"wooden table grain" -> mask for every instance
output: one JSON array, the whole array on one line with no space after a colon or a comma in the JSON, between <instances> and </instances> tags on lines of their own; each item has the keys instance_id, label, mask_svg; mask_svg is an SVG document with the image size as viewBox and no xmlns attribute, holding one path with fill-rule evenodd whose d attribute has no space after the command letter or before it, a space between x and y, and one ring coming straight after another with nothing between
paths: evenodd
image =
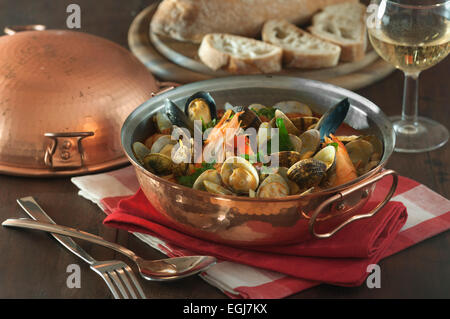
<instances>
[{"instance_id":1,"label":"wooden table grain","mask_svg":"<svg viewBox=\"0 0 450 319\"><path fill-rule=\"evenodd\" d=\"M0 298L112 298L102 280L83 263L44 233L0 228ZM381 261L381 288L371 290L365 286L347 288L328 285L321 285L294 295L288 298L450 298L450 232L446 231ZM82 229L128 247L146 258L163 258L162 254L153 250L129 233L102 226L104 215L96 205L80 197L69 178L38 179L0 175L0 219L25 216L16 203L17 198L32 195L57 223ZM128 28L134 17L153 1L131 0L124 1L104 0L76 0L81 9L81 31L105 37L126 47ZM446 198L450 198L450 146L448 144L436 151L419 154L393 154L387 166L429 187ZM66 8L73 0L51 1L0 0L0 29L7 25L44 24L51 28L66 29ZM438 65L422 73L420 81L420 114L437 120L450 128L449 110L450 94L450 59L448 58ZM141 281L148 298L178 298L182 299L213 298L229 298L196 276L181 281L165 283ZM396 71L384 80L356 92L376 103L388 115L400 114L404 76ZM79 243L97 259L126 259L112 251L85 243ZM66 282L68 276L67 267L72 264L79 264L81 271L81 288L68 288Z\"/></svg>"}]
</instances>

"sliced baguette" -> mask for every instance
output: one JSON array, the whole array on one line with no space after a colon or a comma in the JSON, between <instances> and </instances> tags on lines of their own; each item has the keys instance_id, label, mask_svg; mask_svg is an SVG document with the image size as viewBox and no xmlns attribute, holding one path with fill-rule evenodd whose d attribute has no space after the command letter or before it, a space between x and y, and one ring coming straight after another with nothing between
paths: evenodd
<instances>
[{"instance_id":1,"label":"sliced baguette","mask_svg":"<svg viewBox=\"0 0 450 319\"><path fill-rule=\"evenodd\" d=\"M212 33L225 33L256 38L260 34L263 23L270 19L284 19L296 24L304 23L310 20L312 15L328 5L351 1L355 3L359 0L162 0L151 20L151 31L163 35L179 40L200 43L204 35Z\"/></svg>"},{"instance_id":2,"label":"sliced baguette","mask_svg":"<svg viewBox=\"0 0 450 319\"><path fill-rule=\"evenodd\" d=\"M214 70L222 69L232 73L240 74L263 73L271 73L280 71L282 66L282 49L276 46L264 42L249 38L234 35L218 33L214 33L205 35L198 50L198 54L202 62L210 68Z\"/></svg>"},{"instance_id":3,"label":"sliced baguette","mask_svg":"<svg viewBox=\"0 0 450 319\"><path fill-rule=\"evenodd\" d=\"M262 38L264 41L283 48L283 62L286 67L291 68L322 68L336 66L339 60L341 48L336 45L318 38L299 28L285 20L269 20L264 25L262 31Z\"/></svg>"},{"instance_id":4,"label":"sliced baguette","mask_svg":"<svg viewBox=\"0 0 450 319\"><path fill-rule=\"evenodd\" d=\"M325 40L340 46L342 50L340 60L350 62L359 60L364 57L367 45L367 36L365 19L366 7L360 3L344 3L325 7L323 11L313 16L312 20L312 24L309 30L312 34Z\"/></svg>"}]
</instances>

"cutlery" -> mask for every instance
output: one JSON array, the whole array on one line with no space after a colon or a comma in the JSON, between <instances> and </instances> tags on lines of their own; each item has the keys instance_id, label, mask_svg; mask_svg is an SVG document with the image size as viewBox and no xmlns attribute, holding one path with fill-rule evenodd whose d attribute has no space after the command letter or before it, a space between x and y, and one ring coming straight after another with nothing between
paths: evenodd
<instances>
[{"instance_id":1,"label":"cutlery","mask_svg":"<svg viewBox=\"0 0 450 319\"><path fill-rule=\"evenodd\" d=\"M98 236L79 230L65 226L45 223L28 219L6 219L1 226L11 227L33 229L77 238L107 247L123 254L135 262L142 277L148 280L163 281L179 279L196 274L207 269L207 268L216 263L216 258L209 256L192 256L169 258L158 260L146 260L138 256L130 250L117 244L109 242Z\"/></svg>"},{"instance_id":2,"label":"cutlery","mask_svg":"<svg viewBox=\"0 0 450 319\"><path fill-rule=\"evenodd\" d=\"M137 299L146 299L145 295L140 285L130 267L123 262L118 260L102 261L97 261L75 242L70 237L50 234L66 248L84 261L89 264L91 269L97 273L106 283L112 294L115 299L126 299L130 298ZM29 216L35 220L55 224L55 223L45 212L32 197L25 197L17 200L18 204L22 207Z\"/></svg>"}]
</instances>

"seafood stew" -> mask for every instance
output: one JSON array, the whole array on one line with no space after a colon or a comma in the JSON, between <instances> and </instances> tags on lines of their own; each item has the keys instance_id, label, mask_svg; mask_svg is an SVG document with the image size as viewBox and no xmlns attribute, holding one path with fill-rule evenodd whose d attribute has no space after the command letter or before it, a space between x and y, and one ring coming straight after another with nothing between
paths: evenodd
<instances>
[{"instance_id":1,"label":"seafood stew","mask_svg":"<svg viewBox=\"0 0 450 319\"><path fill-rule=\"evenodd\" d=\"M336 187L348 183L378 166L383 155L384 147L378 136L364 134L348 127L343 123L350 106L348 99L343 99L323 114L317 114L307 104L297 100L287 100L268 105L262 100L242 106L226 103L219 109L211 93L199 91L190 96L182 106L168 99L163 100L164 106L151 117L156 132L133 144L132 149L140 164L148 171L169 181L201 191L222 195L246 196L252 198L280 198L292 195L307 194Z\"/></svg>"}]
</instances>

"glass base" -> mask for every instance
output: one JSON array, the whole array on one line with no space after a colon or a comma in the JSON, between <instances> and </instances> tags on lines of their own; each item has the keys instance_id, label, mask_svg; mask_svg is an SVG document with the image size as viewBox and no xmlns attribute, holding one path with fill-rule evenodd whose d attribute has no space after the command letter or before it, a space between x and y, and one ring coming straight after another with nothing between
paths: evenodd
<instances>
[{"instance_id":1,"label":"glass base","mask_svg":"<svg viewBox=\"0 0 450 319\"><path fill-rule=\"evenodd\" d=\"M400 116L389 117L393 125L396 135L395 152L414 153L424 152L434 150L444 145L449 140L449 132L446 127L432 120L419 116L416 125L408 124L403 121Z\"/></svg>"}]
</instances>

